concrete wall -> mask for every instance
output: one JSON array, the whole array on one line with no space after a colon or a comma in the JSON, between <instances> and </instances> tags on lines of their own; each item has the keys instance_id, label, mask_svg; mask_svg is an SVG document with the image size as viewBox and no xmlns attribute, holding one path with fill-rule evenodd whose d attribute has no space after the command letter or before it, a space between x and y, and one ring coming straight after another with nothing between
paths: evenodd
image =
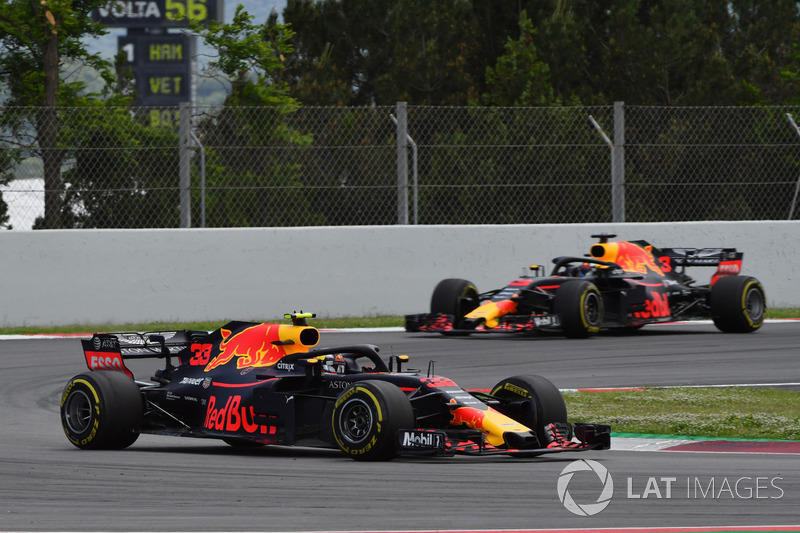
<instances>
[{"instance_id":1,"label":"concrete wall","mask_svg":"<svg viewBox=\"0 0 800 533\"><path fill-rule=\"evenodd\" d=\"M461 277L473 281L481 291L503 286L531 263L545 264L548 273L554 256L586 254L593 240L589 235L600 232L616 233L621 240L643 239L661 247L735 247L744 252L744 273L758 277L766 288L769 307L800 307L800 222L732 222L554 225L326 227L229 229L12 231L0 232L0 323L1 327L77 324L113 324L154 321L182 321L267 320L294 310L312 311L324 317L396 315L427 311L433 286L444 277ZM693 270L695 279L708 280L713 269Z\"/></svg>"}]
</instances>

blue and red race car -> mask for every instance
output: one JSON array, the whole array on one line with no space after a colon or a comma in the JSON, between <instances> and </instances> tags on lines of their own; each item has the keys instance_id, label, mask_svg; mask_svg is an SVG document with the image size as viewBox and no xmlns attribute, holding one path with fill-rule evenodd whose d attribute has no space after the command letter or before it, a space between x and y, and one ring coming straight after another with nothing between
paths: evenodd
<instances>
[{"instance_id":1,"label":"blue and red race car","mask_svg":"<svg viewBox=\"0 0 800 533\"><path fill-rule=\"evenodd\" d=\"M514 376L498 382L489 393L464 390L451 380L434 374L432 363L426 373L405 368L408 356L390 356L387 366L374 345L364 344L314 349L320 339L318 330L305 324L309 314L293 314L291 324L231 322L211 332L189 331L96 334L82 343L89 370L70 379L62 394L60 412L63 429L70 443L81 449L122 449L133 444L141 433L219 439L233 446L293 445L335 447L356 460L386 460L398 455L503 454L521 456L609 448L611 427L605 425L569 423L564 399L553 383L537 375ZM166 363L148 379L135 379L126 360L161 358Z\"/></svg>"},{"instance_id":2,"label":"blue and red race car","mask_svg":"<svg viewBox=\"0 0 800 533\"><path fill-rule=\"evenodd\" d=\"M494 332L556 332L572 338L586 338L604 329L635 330L647 324L680 320L712 319L717 328L723 332L742 333L755 331L763 325L766 308L765 290L755 277L741 275L742 253L733 248L658 248L643 240L610 242L614 234L600 234L591 236L599 239L584 257L555 257L550 275L545 276L540 265L531 266L532 275L521 276L500 289L480 293L472 282L463 279L451 278L440 281L432 294L430 313L406 315L406 331L438 332L447 335ZM707 283L697 284L687 271L687 267L716 267Z\"/></svg>"}]
</instances>

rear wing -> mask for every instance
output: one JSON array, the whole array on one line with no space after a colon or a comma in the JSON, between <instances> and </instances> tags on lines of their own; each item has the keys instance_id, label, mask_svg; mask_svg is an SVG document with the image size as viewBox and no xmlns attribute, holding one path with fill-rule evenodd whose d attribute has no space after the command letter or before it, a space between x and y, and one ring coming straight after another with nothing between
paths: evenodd
<instances>
[{"instance_id":1,"label":"rear wing","mask_svg":"<svg viewBox=\"0 0 800 533\"><path fill-rule=\"evenodd\" d=\"M196 335L206 335L206 332L171 331L169 332L145 332L97 333L93 335L91 339L81 341L88 368L93 371L100 370L120 371L133 378L132 372L125 366L124 359L163 358L167 360L167 366L171 366L171 356L177 356L182 362L185 355L190 353L190 346L193 339Z\"/></svg>"},{"instance_id":2,"label":"rear wing","mask_svg":"<svg viewBox=\"0 0 800 533\"><path fill-rule=\"evenodd\" d=\"M737 262L741 263L743 257L743 253L738 251L734 248L660 248L661 256L669 257L673 267L698 266L717 266L724 263Z\"/></svg>"},{"instance_id":3,"label":"rear wing","mask_svg":"<svg viewBox=\"0 0 800 533\"><path fill-rule=\"evenodd\" d=\"M743 254L734 248L663 248L658 250L654 249L653 253L662 266L662 271L666 267L683 272L686 267L693 266L716 266L717 270L711 278L711 286L720 278L726 276L741 274Z\"/></svg>"}]
</instances>

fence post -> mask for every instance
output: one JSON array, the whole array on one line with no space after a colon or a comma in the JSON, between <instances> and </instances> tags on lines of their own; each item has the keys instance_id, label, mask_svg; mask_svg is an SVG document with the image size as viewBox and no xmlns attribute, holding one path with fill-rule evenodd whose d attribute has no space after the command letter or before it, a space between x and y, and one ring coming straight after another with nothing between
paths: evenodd
<instances>
[{"instance_id":1,"label":"fence post","mask_svg":"<svg viewBox=\"0 0 800 533\"><path fill-rule=\"evenodd\" d=\"M191 133L191 137L194 143L200 150L200 208L201 212L200 219L200 227L205 229L206 209L205 186L206 185L205 174L205 148L193 131Z\"/></svg>"},{"instance_id":2,"label":"fence post","mask_svg":"<svg viewBox=\"0 0 800 533\"><path fill-rule=\"evenodd\" d=\"M408 212L408 148L407 125L407 102L398 102L396 107L397 127L396 137L397 151L397 223L400 225L407 225L409 221Z\"/></svg>"},{"instance_id":3,"label":"fence post","mask_svg":"<svg viewBox=\"0 0 800 533\"><path fill-rule=\"evenodd\" d=\"M624 102L618 101L614 103L614 139L612 153L611 169L612 177L612 222L625 222L625 139L624 135L625 131Z\"/></svg>"},{"instance_id":4,"label":"fence post","mask_svg":"<svg viewBox=\"0 0 800 533\"><path fill-rule=\"evenodd\" d=\"M191 144L191 102L184 102L179 104L179 192L180 214L180 228L191 228L191 176L190 172Z\"/></svg>"}]
</instances>

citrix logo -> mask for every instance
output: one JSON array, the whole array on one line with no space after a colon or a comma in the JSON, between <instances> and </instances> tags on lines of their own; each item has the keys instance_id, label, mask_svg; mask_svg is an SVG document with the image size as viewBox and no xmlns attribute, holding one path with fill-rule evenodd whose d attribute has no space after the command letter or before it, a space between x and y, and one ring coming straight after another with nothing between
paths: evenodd
<instances>
[{"instance_id":1,"label":"citrix logo","mask_svg":"<svg viewBox=\"0 0 800 533\"><path fill-rule=\"evenodd\" d=\"M569 464L562 470L557 483L557 491L559 499L566 509L574 514L586 517L596 515L605 509L609 504L613 495L614 486L612 477L606 468L596 461L584 459L575 461ZM578 504L569 493L569 485L575 473L582 471L592 471L597 475L602 484L602 490L595 503Z\"/></svg>"}]
</instances>

